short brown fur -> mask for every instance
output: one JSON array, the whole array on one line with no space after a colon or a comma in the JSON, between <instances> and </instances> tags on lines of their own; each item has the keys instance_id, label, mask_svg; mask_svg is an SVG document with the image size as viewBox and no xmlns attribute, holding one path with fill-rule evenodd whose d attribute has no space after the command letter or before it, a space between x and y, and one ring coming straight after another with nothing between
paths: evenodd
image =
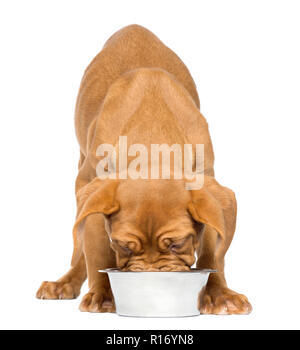
<instances>
[{"instance_id":1,"label":"short brown fur","mask_svg":"<svg viewBox=\"0 0 300 350\"><path fill-rule=\"evenodd\" d=\"M70 271L56 282L44 282L36 294L39 299L68 299L77 297L84 280L88 277L90 292L84 296L80 306L81 311L100 312L111 312L115 310L112 294L107 276L96 271L110 267L133 271L163 271L188 270L195 260L193 252L197 253L196 268L213 268L219 271L210 275L206 289L199 299L200 312L210 314L242 314L251 312L251 306L246 297L228 289L224 274L224 257L234 235L236 216L236 202L234 194L231 190L220 185L214 178L214 155L206 120L200 112L199 99L194 82L188 70L180 59L155 36L149 30L137 25L130 25L114 34L87 68L82 80L77 100L75 120L77 138L80 146L79 172L76 182L76 192L78 212L73 232L74 240L74 250ZM95 151L99 145L105 143L116 145L120 135L127 135L128 144L141 143L149 147L152 143L163 144L205 144L204 185L200 190L186 191L183 180L100 180L96 175L96 167L99 161Z\"/></svg>"}]
</instances>

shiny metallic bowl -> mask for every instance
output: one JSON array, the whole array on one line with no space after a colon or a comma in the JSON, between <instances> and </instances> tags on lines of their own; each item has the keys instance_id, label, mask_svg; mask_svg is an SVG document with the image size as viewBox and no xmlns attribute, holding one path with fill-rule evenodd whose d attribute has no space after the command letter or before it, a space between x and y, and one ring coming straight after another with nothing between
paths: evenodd
<instances>
[{"instance_id":1,"label":"shiny metallic bowl","mask_svg":"<svg viewBox=\"0 0 300 350\"><path fill-rule=\"evenodd\" d=\"M199 294L206 285L210 273L217 271L206 269L202 270L192 269L188 271L160 272L136 272L120 271L117 269L98 270L108 274L116 306L116 310L118 314L123 316L144 317L179 317L199 315L198 302L198 298Z\"/></svg>"}]
</instances>

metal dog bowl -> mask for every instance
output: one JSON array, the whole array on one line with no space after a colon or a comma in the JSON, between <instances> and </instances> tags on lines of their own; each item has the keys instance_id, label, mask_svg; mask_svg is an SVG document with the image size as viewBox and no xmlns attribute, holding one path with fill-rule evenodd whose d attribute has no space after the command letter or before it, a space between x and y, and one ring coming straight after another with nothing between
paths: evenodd
<instances>
[{"instance_id":1,"label":"metal dog bowl","mask_svg":"<svg viewBox=\"0 0 300 350\"><path fill-rule=\"evenodd\" d=\"M143 317L175 317L194 316L199 315L198 304L198 298L199 294L206 285L210 273L217 271L206 269L202 270L192 269L188 271L160 272L142 272L120 271L117 269L98 270L108 274L116 306L116 312L120 315L124 316Z\"/></svg>"}]
</instances>

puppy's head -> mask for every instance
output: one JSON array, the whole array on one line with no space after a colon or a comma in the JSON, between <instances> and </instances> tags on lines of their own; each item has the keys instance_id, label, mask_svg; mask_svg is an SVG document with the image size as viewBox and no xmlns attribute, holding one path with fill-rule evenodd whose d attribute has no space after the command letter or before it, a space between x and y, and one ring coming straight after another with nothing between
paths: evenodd
<instances>
[{"instance_id":1,"label":"puppy's head","mask_svg":"<svg viewBox=\"0 0 300 350\"><path fill-rule=\"evenodd\" d=\"M218 201L215 196L205 189L197 191L190 191L186 190L183 182L167 180L132 180L120 181L95 179L87 188L83 188L79 194L79 213L75 228L88 215L101 212L104 216L106 228L112 247L116 254L117 268L127 271L180 271L189 270L195 261L195 249L200 245L202 233L206 224L215 227L221 238L224 234L224 217Z\"/></svg>"}]
</instances>

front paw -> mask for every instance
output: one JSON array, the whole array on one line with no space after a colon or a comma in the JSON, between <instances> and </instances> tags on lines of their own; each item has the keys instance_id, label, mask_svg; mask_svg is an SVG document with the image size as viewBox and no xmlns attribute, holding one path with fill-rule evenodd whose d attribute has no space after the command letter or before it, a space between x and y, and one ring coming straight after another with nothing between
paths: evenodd
<instances>
[{"instance_id":1,"label":"front paw","mask_svg":"<svg viewBox=\"0 0 300 350\"><path fill-rule=\"evenodd\" d=\"M85 295L82 300L79 307L80 311L84 312L103 313L107 312L114 313L115 311L115 306L113 297L111 293L107 293L100 291L96 291L98 292L90 292Z\"/></svg>"},{"instance_id":2,"label":"front paw","mask_svg":"<svg viewBox=\"0 0 300 350\"><path fill-rule=\"evenodd\" d=\"M200 299L200 313L203 314L229 315L230 314L248 314L252 311L252 307L248 300L246 296L237 293L227 288L217 287L206 290Z\"/></svg>"}]
</instances>

